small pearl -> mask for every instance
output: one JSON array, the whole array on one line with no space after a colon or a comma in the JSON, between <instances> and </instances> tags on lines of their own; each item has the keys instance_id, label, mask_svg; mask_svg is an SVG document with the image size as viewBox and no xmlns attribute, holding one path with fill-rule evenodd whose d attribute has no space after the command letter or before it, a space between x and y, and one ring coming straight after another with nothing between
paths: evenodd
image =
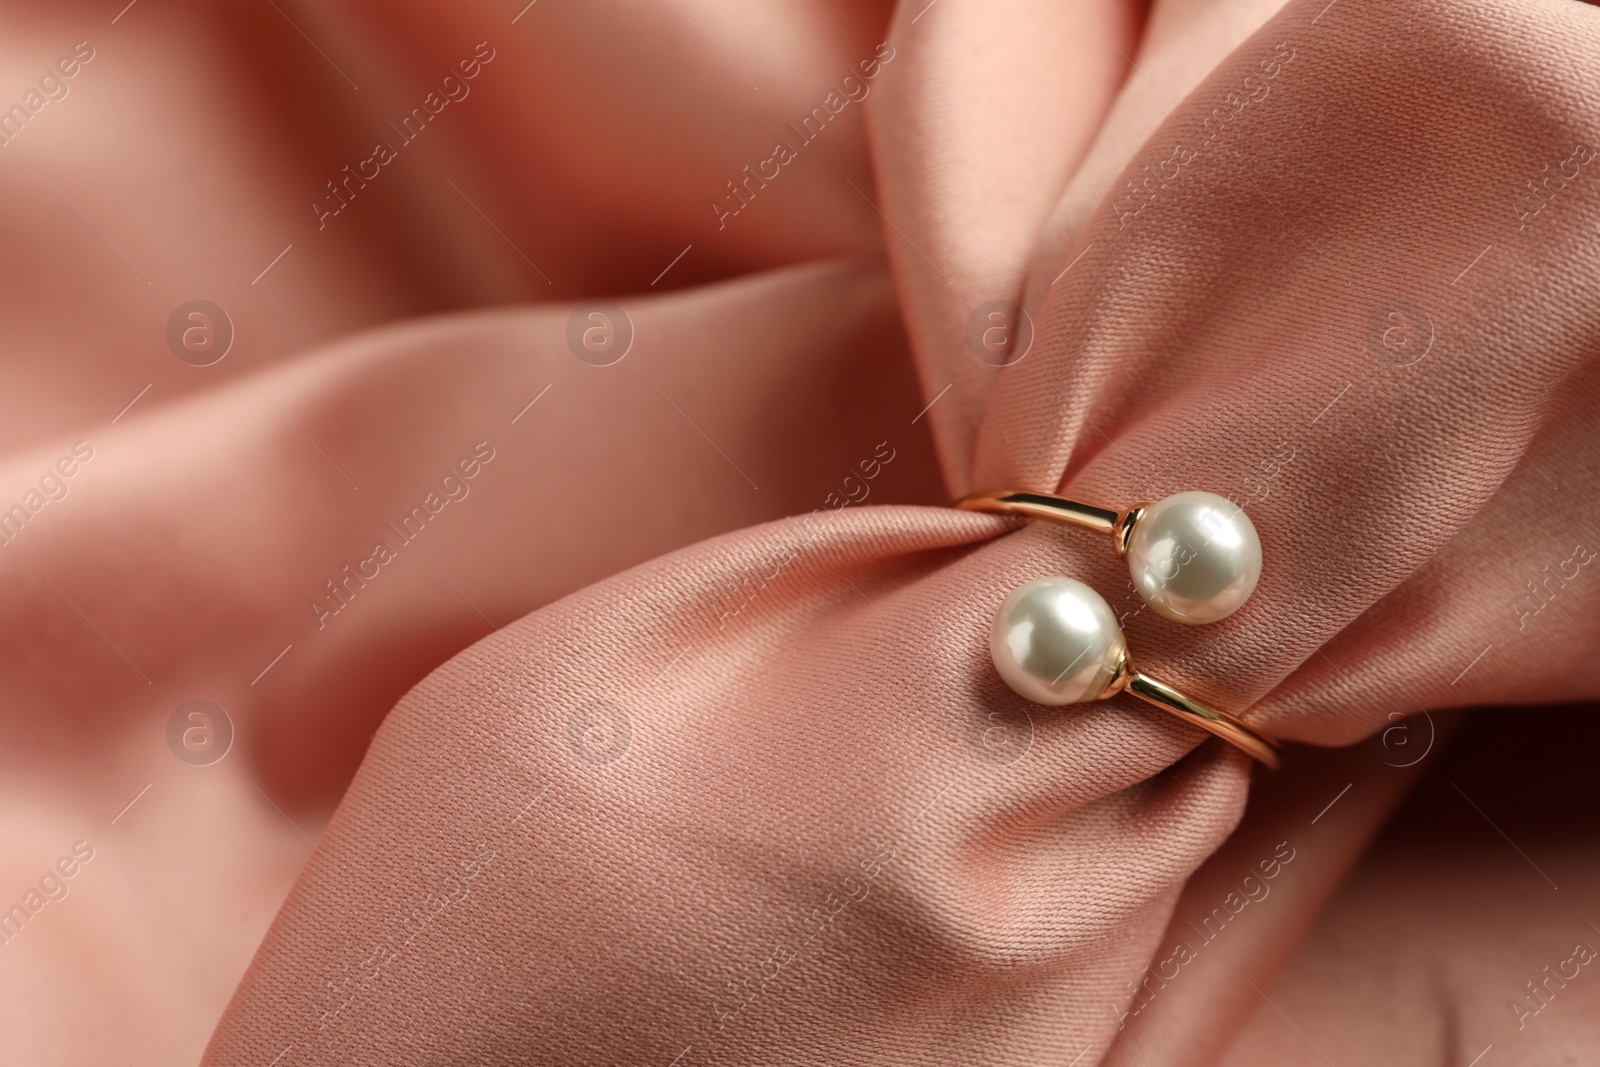
<instances>
[{"instance_id":1,"label":"small pearl","mask_svg":"<svg viewBox=\"0 0 1600 1067\"><path fill-rule=\"evenodd\" d=\"M1220 496L1204 492L1183 492L1167 498L1150 507L1134 525L1126 555L1132 580L1143 599L1162 616L1181 622L1195 624L1215 622L1234 612L1251 596L1258 582L1262 566L1262 548L1255 528L1245 512Z\"/></svg>"},{"instance_id":2,"label":"small pearl","mask_svg":"<svg viewBox=\"0 0 1600 1067\"><path fill-rule=\"evenodd\" d=\"M1000 675L1013 690L1033 703L1060 705L1096 700L1113 681L1126 657L1125 640L1113 610L1097 592L1082 583L1066 577L1056 576L1034 579L1013 591L995 613L990 636L991 656Z\"/></svg>"}]
</instances>

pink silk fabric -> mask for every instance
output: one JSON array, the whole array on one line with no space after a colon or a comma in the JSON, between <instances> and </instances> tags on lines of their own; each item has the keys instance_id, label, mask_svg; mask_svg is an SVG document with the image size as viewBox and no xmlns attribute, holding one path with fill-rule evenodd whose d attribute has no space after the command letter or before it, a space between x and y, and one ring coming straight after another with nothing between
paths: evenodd
<instances>
[{"instance_id":1,"label":"pink silk fabric","mask_svg":"<svg viewBox=\"0 0 1600 1067\"><path fill-rule=\"evenodd\" d=\"M1512 718L1598 700L1600 303L1600 10L1573 0L1155 0L729 4L726 0L276 4L241 9L144 2L118 12L76 2L18 14L2 53L18 97L81 39L95 56L5 145L11 395L0 428L6 506L72 465L0 549L6 605L5 904L71 853L76 872L0 944L6 1048L18 1062L263 1064L1315 1064L1565 1061L1600 1042L1600 986L1574 942L1600 947L1592 819L1549 811L1538 845L1506 831L1427 846L1371 844L1431 762L1378 759L1364 740L1426 710L1444 747L1459 708ZM1240 500L1261 532L1267 563L1254 599L1217 626L1184 628L1144 611L1103 537L950 510L954 496L998 486L1049 489L1119 506L1202 488ZM992 672L988 620L1010 588L1053 572L1090 582L1118 609L1140 668L1295 743L1278 774L1131 698L1058 710L1025 704ZM226 359L194 368L167 351L168 313L195 296L223 305L238 333ZM173 709L200 698L226 709L232 748L206 767L174 758ZM580 359L572 324L597 299L620 307L632 346L610 366Z\"/></svg>"}]
</instances>

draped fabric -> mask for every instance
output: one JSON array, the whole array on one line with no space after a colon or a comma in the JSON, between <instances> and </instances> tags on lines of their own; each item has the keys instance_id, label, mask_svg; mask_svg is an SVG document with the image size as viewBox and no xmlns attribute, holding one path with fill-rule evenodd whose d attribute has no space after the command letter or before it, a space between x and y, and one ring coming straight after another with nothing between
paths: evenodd
<instances>
[{"instance_id":1,"label":"draped fabric","mask_svg":"<svg viewBox=\"0 0 1600 1067\"><path fill-rule=\"evenodd\" d=\"M939 0L890 5L471 1L457 4L67 7L20 15L4 53L25 117L5 130L10 351L0 577L7 607L6 877L22 913L0 927L0 1002L18 1062L269 1064L1138 1064L1431 1062L1575 1056L1595 1040L1593 796L1576 792L1511 824L1474 780L1528 782L1593 737L1580 713L1532 709L1600 699L1597 475L1600 13L1583 3ZM1267 559L1253 600L1218 625L1184 628L1144 610L1104 537L951 510L949 500L981 488L1038 488L1119 507L1203 488L1244 506ZM1009 590L1044 573L1079 577L1112 602L1140 668L1293 743L1279 773L1128 697L1066 709L1027 705L989 664L988 620ZM1433 777L1481 832L1373 839L1462 730L1474 778ZM1515 741L1539 714L1547 749Z\"/></svg>"}]
</instances>

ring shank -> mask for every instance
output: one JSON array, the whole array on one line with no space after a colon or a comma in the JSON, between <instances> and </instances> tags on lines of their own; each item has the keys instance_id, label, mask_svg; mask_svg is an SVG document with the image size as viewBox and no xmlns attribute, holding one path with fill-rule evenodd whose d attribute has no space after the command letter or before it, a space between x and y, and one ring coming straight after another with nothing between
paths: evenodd
<instances>
[{"instance_id":1,"label":"ring shank","mask_svg":"<svg viewBox=\"0 0 1600 1067\"><path fill-rule=\"evenodd\" d=\"M1112 535L1123 516L1121 512L1097 507L1051 495L1022 491L975 492L955 504L958 509L996 514L1015 515L1063 522Z\"/></svg>"},{"instance_id":2,"label":"ring shank","mask_svg":"<svg viewBox=\"0 0 1600 1067\"><path fill-rule=\"evenodd\" d=\"M1227 741L1259 761L1274 769L1280 766L1279 746L1276 741L1230 715L1212 710L1192 700L1166 684L1133 670L1129 675L1124 688L1131 694Z\"/></svg>"}]
</instances>

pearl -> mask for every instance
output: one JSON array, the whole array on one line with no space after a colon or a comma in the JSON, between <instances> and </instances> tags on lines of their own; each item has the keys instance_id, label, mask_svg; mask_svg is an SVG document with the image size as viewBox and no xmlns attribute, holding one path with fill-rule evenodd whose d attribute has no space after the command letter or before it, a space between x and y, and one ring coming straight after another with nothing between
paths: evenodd
<instances>
[{"instance_id":1,"label":"pearl","mask_svg":"<svg viewBox=\"0 0 1600 1067\"><path fill-rule=\"evenodd\" d=\"M1126 555L1132 580L1141 597L1161 615L1179 622L1194 624L1215 622L1234 612L1251 596L1259 580L1262 567L1262 550L1257 532L1247 514L1224 498L1207 492L1183 492L1165 499L1150 507L1134 524Z\"/></svg>"},{"instance_id":2,"label":"pearl","mask_svg":"<svg viewBox=\"0 0 1600 1067\"><path fill-rule=\"evenodd\" d=\"M1032 580L1013 591L996 612L990 634L991 655L997 671L1011 688L1026 699L1039 704L1062 705L1097 700L1112 683L1126 660L1126 643L1115 614L1104 599L1090 587L1069 577L1053 576Z\"/></svg>"}]
</instances>

